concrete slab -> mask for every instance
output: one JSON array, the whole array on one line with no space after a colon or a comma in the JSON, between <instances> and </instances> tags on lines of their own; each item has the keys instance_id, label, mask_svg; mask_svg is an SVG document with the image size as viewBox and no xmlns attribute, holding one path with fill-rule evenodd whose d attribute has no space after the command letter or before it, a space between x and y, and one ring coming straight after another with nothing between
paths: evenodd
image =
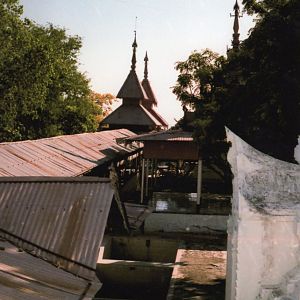
<instances>
[{"instance_id":1,"label":"concrete slab","mask_svg":"<svg viewBox=\"0 0 300 300\"><path fill-rule=\"evenodd\" d=\"M193 243L191 244L187 244L187 247L178 250L174 269L172 275L170 287L168 294L167 300L195 299L202 300L221 300L225 299L226 258L226 251L203 249L203 243ZM208 247L209 243L206 244Z\"/></svg>"}]
</instances>

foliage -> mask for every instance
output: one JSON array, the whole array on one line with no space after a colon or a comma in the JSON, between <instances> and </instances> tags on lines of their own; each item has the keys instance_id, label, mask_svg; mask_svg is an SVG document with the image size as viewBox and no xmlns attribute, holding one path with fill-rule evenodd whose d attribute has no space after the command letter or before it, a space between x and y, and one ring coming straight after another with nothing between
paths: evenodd
<instances>
[{"instance_id":1,"label":"foliage","mask_svg":"<svg viewBox=\"0 0 300 300\"><path fill-rule=\"evenodd\" d=\"M252 145L262 151L280 159L288 161L293 161L295 147L297 143L297 137L300 132L300 61L299 57L300 45L300 1L288 1L286 5L276 6L257 23L250 36L244 42L239 52L229 55L228 62L224 70L224 75L227 79L224 110L224 114L228 116L226 121L229 126Z\"/></svg>"},{"instance_id":2,"label":"foliage","mask_svg":"<svg viewBox=\"0 0 300 300\"><path fill-rule=\"evenodd\" d=\"M263 17L272 11L276 9L276 10L279 9L284 6L290 1L288 0L262 0L264 1L258 0L243 0L242 2L244 6L245 11L249 14L252 15L252 14L256 14Z\"/></svg>"},{"instance_id":3,"label":"foliage","mask_svg":"<svg viewBox=\"0 0 300 300\"><path fill-rule=\"evenodd\" d=\"M222 142L225 138L224 125L228 127L256 148L277 158L288 161L293 161L295 147L300 130L300 42L300 2L295 0L289 1L276 1L272 7L272 1L257 1L265 10L260 19L252 30L250 36L242 43L239 51L229 50L227 59L220 58L212 52L207 50L197 53L193 52L186 62L177 63L176 68L180 73L173 91L184 106L188 103L193 103L189 106L194 108L196 113L195 134L202 148L204 159L211 165L216 164L227 179L226 165L221 161L225 159L226 147ZM244 1L254 10L255 1ZM207 53L210 53L210 59L206 60ZM206 90L207 85L212 88ZM181 125L185 122L181 119Z\"/></svg>"},{"instance_id":4,"label":"foliage","mask_svg":"<svg viewBox=\"0 0 300 300\"><path fill-rule=\"evenodd\" d=\"M112 110L112 105L117 99L112 94L108 93L101 94L101 93L92 92L91 94L91 98L94 103L102 110L102 114L98 116L97 121L100 123Z\"/></svg>"},{"instance_id":5,"label":"foliage","mask_svg":"<svg viewBox=\"0 0 300 300\"><path fill-rule=\"evenodd\" d=\"M78 71L77 59L81 44L80 38L76 36L68 36L64 29L58 28L52 25L40 26L27 19L22 19L22 8L17 0L0 0L0 133L0 141L8 141L46 137L62 134L70 134L96 130L98 126L97 117L102 114L101 108L93 102L92 92L89 87L89 82L84 75Z\"/></svg>"},{"instance_id":6,"label":"foliage","mask_svg":"<svg viewBox=\"0 0 300 300\"><path fill-rule=\"evenodd\" d=\"M224 125L224 118L220 115L221 111L220 102L220 95L222 95L222 86L223 82L222 69L225 62L225 58L208 49L199 52L193 52L186 61L178 62L175 67L180 73L177 80L177 84L173 87L173 91L181 102L185 112L188 109L195 111L195 119L192 124L186 124L184 117L177 125L187 130L194 128L194 136L200 147L200 152L205 163L209 167L222 177L230 178L228 165L224 155L228 147L224 139L224 133L222 128Z\"/></svg>"}]
</instances>

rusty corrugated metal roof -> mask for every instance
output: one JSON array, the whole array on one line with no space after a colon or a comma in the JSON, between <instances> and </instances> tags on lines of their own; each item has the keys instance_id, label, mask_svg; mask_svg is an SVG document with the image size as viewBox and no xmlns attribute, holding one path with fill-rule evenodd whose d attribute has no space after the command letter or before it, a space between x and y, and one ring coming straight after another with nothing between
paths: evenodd
<instances>
[{"instance_id":1,"label":"rusty corrugated metal roof","mask_svg":"<svg viewBox=\"0 0 300 300\"><path fill-rule=\"evenodd\" d=\"M130 137L124 139L124 141L130 142L135 141L185 141L183 142L189 141L193 141L193 132L185 131L178 129L180 130L174 130L170 129L170 130L161 131L157 132L153 132L145 134L137 135Z\"/></svg>"},{"instance_id":2,"label":"rusty corrugated metal roof","mask_svg":"<svg viewBox=\"0 0 300 300\"><path fill-rule=\"evenodd\" d=\"M101 287L101 284L97 278L92 281L86 280L56 267L41 259L22 251L17 247L11 243L5 240L0 240L0 244L1 250L0 254L1 258L0 263L0 300L28 300L49 299L58 300L56 299L73 300L83 299L84 294L86 298L91 299Z\"/></svg>"},{"instance_id":3,"label":"rusty corrugated metal roof","mask_svg":"<svg viewBox=\"0 0 300 300\"><path fill-rule=\"evenodd\" d=\"M102 240L113 195L113 191L109 179L91 177L69 178L37 177L1 177L0 182L0 235L17 246L65 270L83 278L90 280L95 278L95 270L100 244Z\"/></svg>"},{"instance_id":4,"label":"rusty corrugated metal roof","mask_svg":"<svg viewBox=\"0 0 300 300\"><path fill-rule=\"evenodd\" d=\"M133 153L138 149L135 146L125 147L117 143L115 139L129 137L135 134L126 129L113 130L93 133L87 133L72 135L68 135L35 140L5 143L0 143L0 176L78 176L101 164L114 159L120 156L124 156Z\"/></svg>"}]
</instances>

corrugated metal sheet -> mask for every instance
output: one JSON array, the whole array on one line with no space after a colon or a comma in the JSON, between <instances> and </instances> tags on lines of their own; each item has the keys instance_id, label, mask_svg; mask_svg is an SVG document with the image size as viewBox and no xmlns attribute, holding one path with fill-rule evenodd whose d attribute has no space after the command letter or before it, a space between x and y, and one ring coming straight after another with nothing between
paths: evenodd
<instances>
[{"instance_id":1,"label":"corrugated metal sheet","mask_svg":"<svg viewBox=\"0 0 300 300\"><path fill-rule=\"evenodd\" d=\"M128 219L130 227L133 229L138 229L143 223L146 218L153 212L154 208L149 207L145 205L143 205L125 202L126 203L124 203Z\"/></svg>"},{"instance_id":2,"label":"corrugated metal sheet","mask_svg":"<svg viewBox=\"0 0 300 300\"><path fill-rule=\"evenodd\" d=\"M0 300L21 300L54 299L75 300L82 299L85 293L86 298L91 299L100 288L101 284L97 278L92 281L88 281L56 267L45 261L20 250L15 246L9 242L4 240L0 240L0 244L1 250L0 254L1 258L0 263Z\"/></svg>"},{"instance_id":3,"label":"corrugated metal sheet","mask_svg":"<svg viewBox=\"0 0 300 300\"><path fill-rule=\"evenodd\" d=\"M179 142L182 141L186 142L193 141L193 132L191 132L180 130L165 130L167 131L162 131L149 133L145 134L137 135L123 139L128 142L137 141L175 141Z\"/></svg>"},{"instance_id":4,"label":"corrugated metal sheet","mask_svg":"<svg viewBox=\"0 0 300 300\"><path fill-rule=\"evenodd\" d=\"M55 265L83 278L93 279L95 275L95 270L100 244L102 240L113 195L113 191L109 179L104 179L92 177L66 178L41 177L37 178L25 177L1 177L0 182L0 233L2 237L34 255L50 262Z\"/></svg>"},{"instance_id":5,"label":"corrugated metal sheet","mask_svg":"<svg viewBox=\"0 0 300 300\"><path fill-rule=\"evenodd\" d=\"M135 134L126 129L113 130L93 133L88 133L73 135L61 136L37 140L26 141L6 143L0 143L0 176L78 176L97 166L121 156L129 155L138 149L134 144L129 147L125 147L117 143L117 139L129 137Z\"/></svg>"}]
</instances>

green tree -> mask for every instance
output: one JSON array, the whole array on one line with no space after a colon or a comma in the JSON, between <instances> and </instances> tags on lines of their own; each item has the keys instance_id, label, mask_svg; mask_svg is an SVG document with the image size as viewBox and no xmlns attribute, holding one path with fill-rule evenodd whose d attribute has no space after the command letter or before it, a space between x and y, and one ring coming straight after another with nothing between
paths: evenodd
<instances>
[{"instance_id":1,"label":"green tree","mask_svg":"<svg viewBox=\"0 0 300 300\"><path fill-rule=\"evenodd\" d=\"M173 88L173 92L181 102L184 109L194 111L195 119L191 124L187 124L184 117L177 125L187 130L194 129L194 137L199 145L202 158L206 166L212 169L225 180L230 180L230 175L229 170L225 155L228 146L224 139L224 124L225 120L221 113L221 100L220 95L222 95L224 81L222 71L225 58L208 49L198 52L193 52L186 61L181 62L177 62L175 67L180 73L177 80L177 84Z\"/></svg>"},{"instance_id":2,"label":"green tree","mask_svg":"<svg viewBox=\"0 0 300 300\"><path fill-rule=\"evenodd\" d=\"M22 19L22 8L17 0L1 0L0 5L0 141L8 141L46 137L62 134L69 134L96 130L98 126L97 117L102 114L101 108L94 103L88 81L84 74L78 71L77 60L82 41L76 36L68 36L64 29L58 28L52 25L40 26L27 19Z\"/></svg>"},{"instance_id":3,"label":"green tree","mask_svg":"<svg viewBox=\"0 0 300 300\"><path fill-rule=\"evenodd\" d=\"M252 14L256 14L259 16L263 17L272 11L275 10L279 9L287 4L290 0L243 0L242 2L244 6L245 11L249 14L252 15Z\"/></svg>"},{"instance_id":4,"label":"green tree","mask_svg":"<svg viewBox=\"0 0 300 300\"><path fill-rule=\"evenodd\" d=\"M225 87L223 112L227 117L226 123L233 130L252 145L262 151L283 160L293 161L295 147L297 143L297 137L300 133L300 60L299 56L300 50L300 1L278 1L271 7L272 1L262 1L261 4L269 5L269 9L255 26L248 39L243 42L239 51L229 55L227 63L224 67L224 76L227 80Z\"/></svg>"},{"instance_id":5,"label":"green tree","mask_svg":"<svg viewBox=\"0 0 300 300\"><path fill-rule=\"evenodd\" d=\"M99 123L112 111L112 104L116 101L118 101L115 96L109 93L105 93L103 94L95 92L92 92L91 96L94 103L101 108L102 114L98 116L98 119L97 119Z\"/></svg>"},{"instance_id":6,"label":"green tree","mask_svg":"<svg viewBox=\"0 0 300 300\"><path fill-rule=\"evenodd\" d=\"M195 111L196 119L194 123L195 131L195 136L202 150L204 161L211 166L216 165L223 173L225 178L229 178L226 163L224 163L227 146L224 144L225 136L224 125L228 127L256 148L277 158L288 161L294 161L294 150L300 130L300 26L300 1L291 0L272 6L272 1L256 1L266 8L248 38L242 43L238 51L230 50L227 59L222 58L208 50L192 54L187 61L177 63L176 68L179 72L177 83L173 91L184 106L190 105ZM185 127L184 120L180 120L180 125Z\"/></svg>"}]
</instances>

